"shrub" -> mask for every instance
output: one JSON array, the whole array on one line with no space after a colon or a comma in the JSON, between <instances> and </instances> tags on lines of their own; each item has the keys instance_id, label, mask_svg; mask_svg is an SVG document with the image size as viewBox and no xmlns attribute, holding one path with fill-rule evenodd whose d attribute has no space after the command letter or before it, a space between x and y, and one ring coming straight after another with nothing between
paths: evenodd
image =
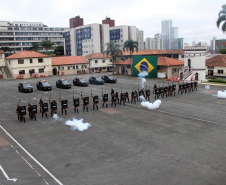
<instances>
[{"instance_id":1,"label":"shrub","mask_svg":"<svg viewBox=\"0 0 226 185\"><path fill-rule=\"evenodd\" d=\"M222 83L226 83L226 80L220 79L212 79L208 81L211 82L215 82Z\"/></svg>"}]
</instances>

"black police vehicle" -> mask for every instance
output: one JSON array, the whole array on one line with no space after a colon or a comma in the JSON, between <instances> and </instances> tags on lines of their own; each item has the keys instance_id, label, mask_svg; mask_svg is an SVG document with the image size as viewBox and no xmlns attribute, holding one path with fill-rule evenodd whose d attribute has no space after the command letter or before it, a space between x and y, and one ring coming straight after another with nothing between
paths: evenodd
<instances>
[{"instance_id":1,"label":"black police vehicle","mask_svg":"<svg viewBox=\"0 0 226 185\"><path fill-rule=\"evenodd\" d=\"M21 83L20 84L19 82L18 87L19 92L33 92L33 88L29 83L25 82Z\"/></svg>"},{"instance_id":2,"label":"black police vehicle","mask_svg":"<svg viewBox=\"0 0 226 185\"><path fill-rule=\"evenodd\" d=\"M96 76L91 76L89 79L90 84L91 84L103 85L104 83L104 79L103 81L100 77Z\"/></svg>"},{"instance_id":3,"label":"black police vehicle","mask_svg":"<svg viewBox=\"0 0 226 185\"><path fill-rule=\"evenodd\" d=\"M105 75L101 77L103 79L105 83L116 83L117 82L117 78L116 80L113 76L109 75Z\"/></svg>"},{"instance_id":4,"label":"black police vehicle","mask_svg":"<svg viewBox=\"0 0 226 185\"><path fill-rule=\"evenodd\" d=\"M36 86L38 90L50 90L51 92L52 88L52 87L50 83L49 83L45 80L41 80L37 82Z\"/></svg>"},{"instance_id":5,"label":"black police vehicle","mask_svg":"<svg viewBox=\"0 0 226 185\"><path fill-rule=\"evenodd\" d=\"M60 79L56 81L56 87L58 88L60 88L67 89L65 88L70 89L71 88L71 84L65 79Z\"/></svg>"},{"instance_id":6,"label":"black police vehicle","mask_svg":"<svg viewBox=\"0 0 226 185\"><path fill-rule=\"evenodd\" d=\"M88 82L84 79L81 77L77 77L73 79L73 84L76 86L88 86Z\"/></svg>"}]
</instances>

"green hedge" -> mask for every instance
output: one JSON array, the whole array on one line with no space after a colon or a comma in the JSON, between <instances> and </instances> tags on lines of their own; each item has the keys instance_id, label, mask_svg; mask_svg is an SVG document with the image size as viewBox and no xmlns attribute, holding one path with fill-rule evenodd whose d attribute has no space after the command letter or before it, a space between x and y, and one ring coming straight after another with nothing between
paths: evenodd
<instances>
[{"instance_id":1,"label":"green hedge","mask_svg":"<svg viewBox=\"0 0 226 185\"><path fill-rule=\"evenodd\" d=\"M208 81L211 82L215 82L222 83L226 83L226 80L220 79L212 79Z\"/></svg>"}]
</instances>

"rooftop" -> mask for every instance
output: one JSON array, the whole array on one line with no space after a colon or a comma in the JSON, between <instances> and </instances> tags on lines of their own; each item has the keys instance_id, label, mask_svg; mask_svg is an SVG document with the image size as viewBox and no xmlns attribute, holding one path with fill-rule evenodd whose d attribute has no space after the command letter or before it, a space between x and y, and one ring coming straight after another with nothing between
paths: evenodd
<instances>
[{"instance_id":1,"label":"rooftop","mask_svg":"<svg viewBox=\"0 0 226 185\"><path fill-rule=\"evenodd\" d=\"M5 58L8 59L20 59L24 58L22 59L27 58L36 58L51 57L48 55L44 54L34 51L21 51L19 52L14 54L7 57Z\"/></svg>"},{"instance_id":2,"label":"rooftop","mask_svg":"<svg viewBox=\"0 0 226 185\"><path fill-rule=\"evenodd\" d=\"M78 64L88 64L88 61L82 56L62 56L58 57L52 57L52 65L63 65Z\"/></svg>"},{"instance_id":3,"label":"rooftop","mask_svg":"<svg viewBox=\"0 0 226 185\"><path fill-rule=\"evenodd\" d=\"M226 67L226 55L219 55L215 56L211 58L206 60L206 66L221 66Z\"/></svg>"}]
</instances>

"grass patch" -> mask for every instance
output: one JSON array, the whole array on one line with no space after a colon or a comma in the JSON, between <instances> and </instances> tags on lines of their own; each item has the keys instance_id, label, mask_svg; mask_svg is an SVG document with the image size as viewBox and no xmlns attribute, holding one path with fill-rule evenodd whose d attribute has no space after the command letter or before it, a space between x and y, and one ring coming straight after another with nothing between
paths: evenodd
<instances>
[{"instance_id":1,"label":"grass patch","mask_svg":"<svg viewBox=\"0 0 226 185\"><path fill-rule=\"evenodd\" d=\"M226 83L216 82L204 82L202 83L211 84L222 85L226 85Z\"/></svg>"}]
</instances>

